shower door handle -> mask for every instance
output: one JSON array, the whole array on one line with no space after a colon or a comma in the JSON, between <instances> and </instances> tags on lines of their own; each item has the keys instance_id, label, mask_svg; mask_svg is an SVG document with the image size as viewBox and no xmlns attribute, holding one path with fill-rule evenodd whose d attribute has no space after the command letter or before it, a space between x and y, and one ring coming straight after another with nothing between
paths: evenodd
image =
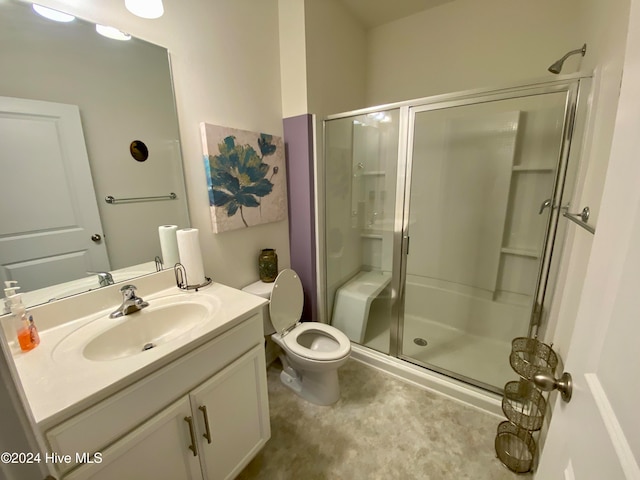
<instances>
[{"instance_id":1,"label":"shower door handle","mask_svg":"<svg viewBox=\"0 0 640 480\"><path fill-rule=\"evenodd\" d=\"M545 208L549 207L551 208L552 203L552 199L550 198L542 202L541 206L540 204L539 214L541 215L543 212Z\"/></svg>"},{"instance_id":2,"label":"shower door handle","mask_svg":"<svg viewBox=\"0 0 640 480\"><path fill-rule=\"evenodd\" d=\"M410 237L407 235L403 237L406 242L405 255L408 255L409 253L409 251Z\"/></svg>"}]
</instances>

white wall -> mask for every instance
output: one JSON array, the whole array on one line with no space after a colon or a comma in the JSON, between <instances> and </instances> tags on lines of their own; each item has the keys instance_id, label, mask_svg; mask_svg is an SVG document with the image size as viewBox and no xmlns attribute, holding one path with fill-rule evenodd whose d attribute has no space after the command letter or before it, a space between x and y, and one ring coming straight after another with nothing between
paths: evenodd
<instances>
[{"instance_id":1,"label":"white wall","mask_svg":"<svg viewBox=\"0 0 640 480\"><path fill-rule=\"evenodd\" d=\"M306 41L305 20L305 0L278 0L279 12L279 29L280 67L282 87L282 101L283 119L308 113L307 82Z\"/></svg>"},{"instance_id":2,"label":"white wall","mask_svg":"<svg viewBox=\"0 0 640 480\"><path fill-rule=\"evenodd\" d=\"M530 2L503 0L456 0L370 30L368 34L367 87L367 104L372 105L476 88L499 86L521 80L548 76L547 67L569 50L581 47L584 42L588 42L577 14L585 2L570 0L560 2L549 0ZM565 73L575 72L579 62L575 57L565 63Z\"/></svg>"},{"instance_id":3,"label":"white wall","mask_svg":"<svg viewBox=\"0 0 640 480\"><path fill-rule=\"evenodd\" d=\"M305 0L308 103L309 112L319 116L353 110L365 106L366 61L366 31L343 5L336 0Z\"/></svg>"},{"instance_id":4,"label":"white wall","mask_svg":"<svg viewBox=\"0 0 640 480\"><path fill-rule=\"evenodd\" d=\"M179 2L164 1L165 13L160 19L152 20L138 18L126 11L123 0L107 0L99 2L79 2L75 0L42 0L41 4L67 11L86 19L112 25L133 35L166 47L171 54L191 222L192 226L199 229L206 273L216 281L236 287L241 287L258 279L257 257L261 248L269 247L277 249L280 268L289 266L288 222L284 221L213 235L211 225L199 125L203 122L282 136L282 107L281 98L277 0L252 1L248 0L186 0Z\"/></svg>"},{"instance_id":5,"label":"white wall","mask_svg":"<svg viewBox=\"0 0 640 480\"><path fill-rule=\"evenodd\" d=\"M588 53L585 57L585 68L594 69L594 86L591 101L591 115L588 120L583 143L583 154L572 204L573 211L580 212L584 206L589 206L592 214L589 222L597 226L603 188L608 164L618 100L628 25L629 5L628 0L604 3L597 0L587 0L578 10L588 45ZM561 358L565 359L573 330L584 279L594 236L577 227L569 227L569 234L564 246L564 255L558 278L558 286L553 298L559 299L553 303L548 328L544 338L553 343Z\"/></svg>"}]
</instances>

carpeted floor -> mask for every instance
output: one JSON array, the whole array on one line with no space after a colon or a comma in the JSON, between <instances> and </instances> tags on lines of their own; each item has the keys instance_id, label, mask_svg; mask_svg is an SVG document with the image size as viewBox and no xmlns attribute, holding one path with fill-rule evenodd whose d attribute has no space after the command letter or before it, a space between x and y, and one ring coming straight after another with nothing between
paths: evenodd
<instances>
[{"instance_id":1,"label":"carpeted floor","mask_svg":"<svg viewBox=\"0 0 640 480\"><path fill-rule=\"evenodd\" d=\"M342 391L341 399L334 406L324 407L309 404L279 382L280 365L278 361L268 368L268 380L272 437L261 452L239 475L237 479L300 480L369 480L378 479L463 480L512 480L519 477L507 470L495 456L494 441L499 418L406 383L351 359L339 372Z\"/></svg>"}]
</instances>

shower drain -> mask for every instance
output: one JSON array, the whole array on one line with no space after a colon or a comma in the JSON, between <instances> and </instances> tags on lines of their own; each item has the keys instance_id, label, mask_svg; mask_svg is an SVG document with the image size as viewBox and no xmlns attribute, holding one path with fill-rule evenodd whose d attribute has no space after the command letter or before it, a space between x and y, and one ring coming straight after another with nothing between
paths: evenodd
<instances>
[{"instance_id":1,"label":"shower drain","mask_svg":"<svg viewBox=\"0 0 640 480\"><path fill-rule=\"evenodd\" d=\"M422 346L427 346L428 342L424 339L419 337L415 338L414 338L413 342L417 345Z\"/></svg>"}]
</instances>

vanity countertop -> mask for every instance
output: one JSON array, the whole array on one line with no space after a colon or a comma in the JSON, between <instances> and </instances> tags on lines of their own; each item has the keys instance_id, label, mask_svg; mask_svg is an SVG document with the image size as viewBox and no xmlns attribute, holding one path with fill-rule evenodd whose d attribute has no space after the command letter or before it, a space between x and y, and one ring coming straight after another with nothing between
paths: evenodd
<instances>
[{"instance_id":1,"label":"vanity countertop","mask_svg":"<svg viewBox=\"0 0 640 480\"><path fill-rule=\"evenodd\" d=\"M53 322L40 332L41 344L31 352L14 352L14 361L22 386L36 423L41 426L50 426L113 394L237 325L259 311L262 306L267 303L265 299L214 282L198 292L184 291L174 287L157 290L148 295L139 294L152 305L154 300L172 295L207 295L215 297L218 307L217 312L197 327L168 342L146 351L123 358L96 361L87 359L82 353L82 348L69 348L69 342L64 342L65 338L83 328L90 333L88 338L95 337L111 327L108 314L116 308L115 302L108 308L57 325ZM70 303L68 307L68 319L73 310Z\"/></svg>"}]
</instances>

